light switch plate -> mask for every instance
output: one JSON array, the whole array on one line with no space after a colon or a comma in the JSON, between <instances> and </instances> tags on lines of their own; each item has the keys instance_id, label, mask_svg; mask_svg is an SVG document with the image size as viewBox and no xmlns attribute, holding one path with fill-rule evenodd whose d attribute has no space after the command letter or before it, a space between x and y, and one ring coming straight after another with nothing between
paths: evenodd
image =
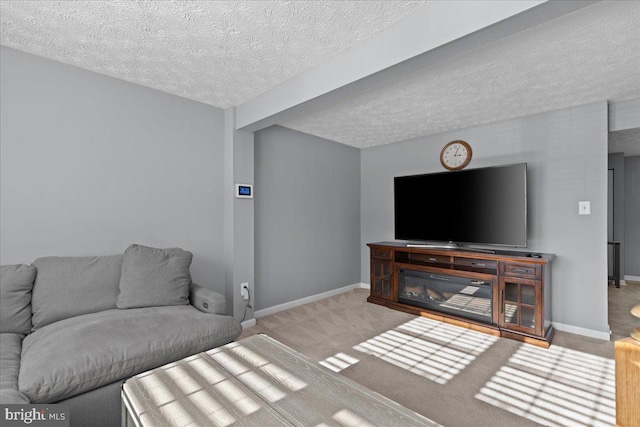
<instances>
[{"instance_id":1,"label":"light switch plate","mask_svg":"<svg viewBox=\"0 0 640 427\"><path fill-rule=\"evenodd\" d=\"M579 215L590 215L590 201L579 201Z\"/></svg>"}]
</instances>

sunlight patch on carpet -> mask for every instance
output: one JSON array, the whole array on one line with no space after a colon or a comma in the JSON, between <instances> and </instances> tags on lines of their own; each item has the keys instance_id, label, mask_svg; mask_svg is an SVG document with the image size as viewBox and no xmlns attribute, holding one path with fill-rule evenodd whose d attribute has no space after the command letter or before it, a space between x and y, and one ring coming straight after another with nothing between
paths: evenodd
<instances>
[{"instance_id":1,"label":"sunlight patch on carpet","mask_svg":"<svg viewBox=\"0 0 640 427\"><path fill-rule=\"evenodd\" d=\"M377 357L396 366L440 384L445 384L472 362L475 358L486 350L497 341L497 337L425 318L416 318L353 347L357 351Z\"/></svg>"},{"instance_id":2,"label":"sunlight patch on carpet","mask_svg":"<svg viewBox=\"0 0 640 427\"><path fill-rule=\"evenodd\" d=\"M615 426L615 364L613 360L553 345L547 349L537 347L524 343L501 369L485 385L475 397L480 400L546 426L554 427L577 426Z\"/></svg>"},{"instance_id":3,"label":"sunlight patch on carpet","mask_svg":"<svg viewBox=\"0 0 640 427\"><path fill-rule=\"evenodd\" d=\"M335 372L339 372L352 365L360 361L359 360L344 353L337 353L336 355L329 357L324 360L319 362L319 364L326 367Z\"/></svg>"}]
</instances>

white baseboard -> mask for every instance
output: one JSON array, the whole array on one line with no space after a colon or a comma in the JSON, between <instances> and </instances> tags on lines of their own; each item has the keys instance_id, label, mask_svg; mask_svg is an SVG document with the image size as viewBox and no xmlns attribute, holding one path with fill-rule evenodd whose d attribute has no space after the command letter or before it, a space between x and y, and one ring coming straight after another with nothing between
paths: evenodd
<instances>
[{"instance_id":1,"label":"white baseboard","mask_svg":"<svg viewBox=\"0 0 640 427\"><path fill-rule=\"evenodd\" d=\"M636 276L626 275L624 276L624 280L636 281L640 282L640 276Z\"/></svg>"},{"instance_id":2,"label":"white baseboard","mask_svg":"<svg viewBox=\"0 0 640 427\"><path fill-rule=\"evenodd\" d=\"M249 328L256 325L256 320L254 317L253 319L249 319L245 321L242 322L241 325L243 329Z\"/></svg>"},{"instance_id":3,"label":"white baseboard","mask_svg":"<svg viewBox=\"0 0 640 427\"><path fill-rule=\"evenodd\" d=\"M572 333L588 337L609 341L610 339L610 333L593 330L575 326L571 325L568 325L556 322L552 322L554 328L560 331Z\"/></svg>"},{"instance_id":4,"label":"white baseboard","mask_svg":"<svg viewBox=\"0 0 640 427\"><path fill-rule=\"evenodd\" d=\"M256 319L305 304L350 291L357 288L369 288L369 284L359 283L351 285L310 296L281 304L264 309L258 310L254 312L254 316Z\"/></svg>"}]
</instances>

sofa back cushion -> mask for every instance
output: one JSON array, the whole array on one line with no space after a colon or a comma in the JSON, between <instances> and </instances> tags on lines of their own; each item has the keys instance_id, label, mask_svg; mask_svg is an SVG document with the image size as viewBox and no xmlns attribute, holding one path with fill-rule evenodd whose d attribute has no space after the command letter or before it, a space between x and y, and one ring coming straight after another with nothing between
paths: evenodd
<instances>
[{"instance_id":1,"label":"sofa back cushion","mask_svg":"<svg viewBox=\"0 0 640 427\"><path fill-rule=\"evenodd\" d=\"M184 305L189 303L189 289L191 282L190 268L192 260L192 253L179 248L159 249L136 244L132 244L125 250L120 281L120 292L117 302L117 307L122 309L158 306Z\"/></svg>"},{"instance_id":2,"label":"sofa back cushion","mask_svg":"<svg viewBox=\"0 0 640 427\"><path fill-rule=\"evenodd\" d=\"M36 271L34 267L23 264L18 264L14 265L5 265L0 267L0 333L29 334L32 326L31 319L31 308L32 290Z\"/></svg>"},{"instance_id":3,"label":"sofa back cushion","mask_svg":"<svg viewBox=\"0 0 640 427\"><path fill-rule=\"evenodd\" d=\"M18 386L22 346L23 334L9 333L0 333L0 405L11 404L29 404L30 402L26 395L20 392Z\"/></svg>"},{"instance_id":4,"label":"sofa back cushion","mask_svg":"<svg viewBox=\"0 0 640 427\"><path fill-rule=\"evenodd\" d=\"M110 256L75 257L45 257L36 259L32 264L36 269L36 277L33 289L32 304L33 315L32 319L34 331L47 325L60 320L84 314L116 308L120 277L123 259L123 255L112 255Z\"/></svg>"}]
</instances>

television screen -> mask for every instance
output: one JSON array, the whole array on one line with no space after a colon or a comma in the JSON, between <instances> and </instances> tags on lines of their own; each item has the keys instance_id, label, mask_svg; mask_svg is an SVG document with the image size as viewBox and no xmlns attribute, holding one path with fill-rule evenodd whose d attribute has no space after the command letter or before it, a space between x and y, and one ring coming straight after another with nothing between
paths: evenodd
<instances>
[{"instance_id":1,"label":"television screen","mask_svg":"<svg viewBox=\"0 0 640 427\"><path fill-rule=\"evenodd\" d=\"M432 242L448 242L523 247L527 247L527 216L526 163L473 169L458 171L395 177L394 184L395 239Z\"/></svg>"}]
</instances>

